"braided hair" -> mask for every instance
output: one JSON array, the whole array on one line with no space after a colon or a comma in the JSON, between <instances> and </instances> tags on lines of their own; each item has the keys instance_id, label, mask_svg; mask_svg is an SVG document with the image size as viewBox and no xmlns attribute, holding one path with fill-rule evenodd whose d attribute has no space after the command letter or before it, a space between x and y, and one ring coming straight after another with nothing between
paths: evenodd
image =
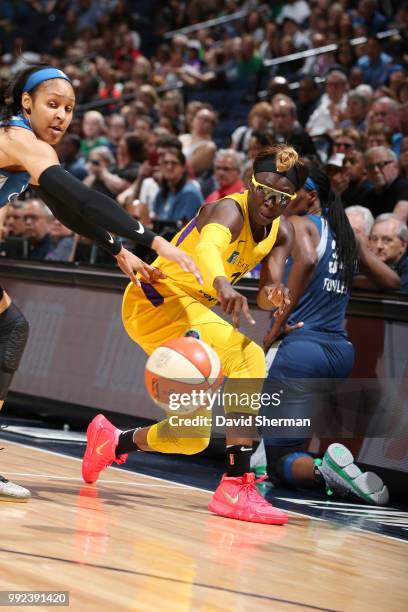
<instances>
[{"instance_id":1,"label":"braided hair","mask_svg":"<svg viewBox=\"0 0 408 612\"><path fill-rule=\"evenodd\" d=\"M339 264L338 272L340 280L350 292L352 286L353 276L357 268L358 260L358 251L355 236L343 207L340 197L333 193L330 186L330 182L326 174L315 165L309 164L309 175L317 186L319 198L321 203L322 212L322 216L326 218L334 234L336 241L336 246L335 250Z\"/></svg>"}]
</instances>

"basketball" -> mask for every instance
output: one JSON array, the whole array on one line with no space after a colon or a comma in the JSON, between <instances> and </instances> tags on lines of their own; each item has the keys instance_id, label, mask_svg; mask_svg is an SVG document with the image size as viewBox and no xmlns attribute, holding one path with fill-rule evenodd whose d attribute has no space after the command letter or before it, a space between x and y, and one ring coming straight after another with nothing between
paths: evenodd
<instances>
[{"instance_id":1,"label":"basketball","mask_svg":"<svg viewBox=\"0 0 408 612\"><path fill-rule=\"evenodd\" d=\"M207 344L201 340L190 337L182 337L170 340L153 351L146 364L145 373L145 384L150 397L167 413L182 415L190 413L207 404L204 400L206 392L212 394L218 390L222 381L222 372L220 360L216 352Z\"/></svg>"}]
</instances>

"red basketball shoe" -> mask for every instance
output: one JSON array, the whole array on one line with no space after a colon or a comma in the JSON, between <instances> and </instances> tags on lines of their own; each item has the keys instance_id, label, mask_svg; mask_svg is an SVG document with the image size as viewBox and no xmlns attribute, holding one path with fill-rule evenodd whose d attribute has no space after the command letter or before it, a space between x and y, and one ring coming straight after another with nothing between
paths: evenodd
<instances>
[{"instance_id":1,"label":"red basketball shoe","mask_svg":"<svg viewBox=\"0 0 408 612\"><path fill-rule=\"evenodd\" d=\"M229 518L250 522L281 525L287 523L288 519L286 514L273 506L265 500L259 492L255 485L258 481L253 473L246 473L242 476L236 477L229 477L224 475L209 504L208 509L215 514Z\"/></svg>"},{"instance_id":2,"label":"red basketball shoe","mask_svg":"<svg viewBox=\"0 0 408 612\"><path fill-rule=\"evenodd\" d=\"M82 475L85 482L92 483L98 479L100 472L114 462L124 464L129 454L122 454L116 458L115 452L121 431L112 424L101 413L92 420L87 429L87 445L82 464Z\"/></svg>"}]
</instances>

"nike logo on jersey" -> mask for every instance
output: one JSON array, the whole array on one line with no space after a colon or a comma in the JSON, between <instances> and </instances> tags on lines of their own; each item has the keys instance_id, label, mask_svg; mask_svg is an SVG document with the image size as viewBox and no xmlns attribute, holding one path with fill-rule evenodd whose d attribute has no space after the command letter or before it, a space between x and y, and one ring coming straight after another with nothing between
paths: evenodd
<instances>
[{"instance_id":1,"label":"nike logo on jersey","mask_svg":"<svg viewBox=\"0 0 408 612\"><path fill-rule=\"evenodd\" d=\"M238 503L239 498L239 494L235 495L236 496L231 496L228 492L223 489L221 489L222 492L225 497L230 503L234 504L234 505Z\"/></svg>"},{"instance_id":2,"label":"nike logo on jersey","mask_svg":"<svg viewBox=\"0 0 408 612\"><path fill-rule=\"evenodd\" d=\"M143 234L145 230L144 226L139 222L138 221L139 225L139 229L134 231L140 234Z\"/></svg>"},{"instance_id":3,"label":"nike logo on jersey","mask_svg":"<svg viewBox=\"0 0 408 612\"><path fill-rule=\"evenodd\" d=\"M96 448L96 452L98 455L102 455L102 451L105 446L109 443L109 440L106 440L106 441Z\"/></svg>"},{"instance_id":4,"label":"nike logo on jersey","mask_svg":"<svg viewBox=\"0 0 408 612\"><path fill-rule=\"evenodd\" d=\"M114 243L114 239L110 233L108 233L108 241L112 244Z\"/></svg>"}]
</instances>

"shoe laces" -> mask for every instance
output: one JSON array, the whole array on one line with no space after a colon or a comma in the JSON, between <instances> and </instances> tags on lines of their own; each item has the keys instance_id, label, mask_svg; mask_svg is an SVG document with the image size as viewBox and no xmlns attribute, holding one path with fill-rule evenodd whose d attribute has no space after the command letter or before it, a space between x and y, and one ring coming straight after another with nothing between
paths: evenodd
<instances>
[{"instance_id":1,"label":"shoe laces","mask_svg":"<svg viewBox=\"0 0 408 612\"><path fill-rule=\"evenodd\" d=\"M258 490L256 484L264 481L267 477L267 475L263 475L256 479L253 473L249 473L243 475L243 485L247 498L259 506L270 506L269 502L267 502Z\"/></svg>"}]
</instances>

